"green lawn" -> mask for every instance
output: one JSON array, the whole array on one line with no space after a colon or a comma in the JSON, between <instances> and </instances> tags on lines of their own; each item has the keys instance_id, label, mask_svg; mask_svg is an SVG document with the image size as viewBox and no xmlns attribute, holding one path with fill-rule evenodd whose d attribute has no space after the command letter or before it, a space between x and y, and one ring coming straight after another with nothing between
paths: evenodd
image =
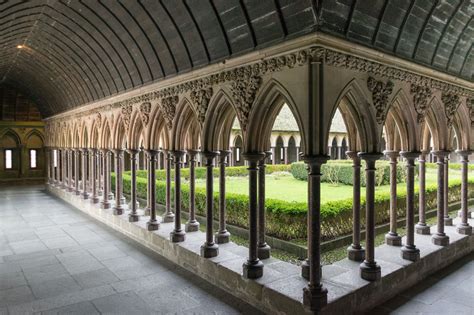
<instances>
[{"instance_id":1,"label":"green lawn","mask_svg":"<svg viewBox=\"0 0 474 315\"><path fill-rule=\"evenodd\" d=\"M288 173L279 173L277 174L270 174L266 176L266 198L304 202L307 200L307 182L298 180ZM322 183L321 188L321 201L324 202L332 200L338 200L352 197L352 186L346 185L333 186L327 183ZM226 181L226 188L227 192L242 194L248 194L248 177L229 177ZM437 174L435 169L426 169L426 180L427 184L436 184ZM456 170L450 170L450 179L460 179L460 171ZM376 186L376 192L388 192L390 189L390 185ZM197 187L205 187L205 179L199 179L195 181ZM398 186L399 191L406 191L406 184L401 182ZM214 181L214 186L215 192L219 190L217 177ZM365 188L362 188L361 193L365 195ZM470 176L474 176L474 172L470 172ZM419 184L417 180L415 187Z\"/></svg>"}]
</instances>

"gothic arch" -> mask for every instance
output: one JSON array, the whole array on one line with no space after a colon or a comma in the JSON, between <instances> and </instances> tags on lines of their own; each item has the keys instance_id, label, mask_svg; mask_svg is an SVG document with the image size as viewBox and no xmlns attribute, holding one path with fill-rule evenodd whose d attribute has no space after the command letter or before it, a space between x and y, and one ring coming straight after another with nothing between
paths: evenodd
<instances>
[{"instance_id":1,"label":"gothic arch","mask_svg":"<svg viewBox=\"0 0 474 315\"><path fill-rule=\"evenodd\" d=\"M200 126L197 115L190 102L187 98L183 98L177 108L176 117L171 134L173 138L171 147L173 150L196 149L199 147L200 141ZM199 131L193 134L190 130ZM190 147L185 147L187 143Z\"/></svg>"}]
</instances>

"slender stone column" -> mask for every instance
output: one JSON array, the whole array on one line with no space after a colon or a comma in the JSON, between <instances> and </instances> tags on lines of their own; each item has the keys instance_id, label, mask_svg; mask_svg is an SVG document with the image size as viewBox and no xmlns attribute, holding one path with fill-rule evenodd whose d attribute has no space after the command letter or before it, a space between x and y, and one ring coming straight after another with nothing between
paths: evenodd
<instances>
[{"instance_id":1,"label":"slender stone column","mask_svg":"<svg viewBox=\"0 0 474 315\"><path fill-rule=\"evenodd\" d=\"M119 215L123 214L124 208L123 208L121 195L123 182L122 175L122 168L123 150L121 149L116 149L114 150L113 150L115 158L115 204L113 208L113 211L114 215Z\"/></svg>"},{"instance_id":2,"label":"slender stone column","mask_svg":"<svg viewBox=\"0 0 474 315\"><path fill-rule=\"evenodd\" d=\"M58 170L59 162L58 151L55 147L52 152L53 154L53 162L52 160L53 168L53 185L57 186L58 184ZM56 167L54 164L54 158L56 155Z\"/></svg>"},{"instance_id":3,"label":"slender stone column","mask_svg":"<svg viewBox=\"0 0 474 315\"><path fill-rule=\"evenodd\" d=\"M46 179L46 183L49 184L50 184L51 179L50 166L50 151L49 147L45 147L45 156L46 174L47 178Z\"/></svg>"},{"instance_id":4,"label":"slender stone column","mask_svg":"<svg viewBox=\"0 0 474 315\"><path fill-rule=\"evenodd\" d=\"M396 246L402 246L402 240L401 236L397 232L397 170L397 164L399 156L399 151L384 151L385 156L387 156L390 160L390 230L385 236L385 241L387 245Z\"/></svg>"},{"instance_id":5,"label":"slender stone column","mask_svg":"<svg viewBox=\"0 0 474 315\"><path fill-rule=\"evenodd\" d=\"M147 227L148 231L158 230L160 224L157 219L156 212L156 172L155 174L156 169L157 155L160 152L156 150L146 150L148 161L149 184L148 187L150 191L150 218L147 223Z\"/></svg>"},{"instance_id":6,"label":"slender stone column","mask_svg":"<svg viewBox=\"0 0 474 315\"><path fill-rule=\"evenodd\" d=\"M412 152L402 151L401 156L405 158L407 163L406 165L407 169L407 177L406 182L407 186L406 209L406 244L402 247L401 252L402 258L407 260L414 261L419 260L420 256L420 250L415 246L414 241L414 229L415 195L414 187L415 183L415 159L420 156L420 152Z\"/></svg>"},{"instance_id":7,"label":"slender stone column","mask_svg":"<svg viewBox=\"0 0 474 315\"><path fill-rule=\"evenodd\" d=\"M444 163L444 225L447 226L452 226L453 224L453 220L449 215L449 151L448 154L445 158Z\"/></svg>"},{"instance_id":8,"label":"slender stone column","mask_svg":"<svg viewBox=\"0 0 474 315\"><path fill-rule=\"evenodd\" d=\"M68 177L68 184L67 191L69 192L73 192L74 190L73 168L73 149L68 149L67 152L67 159Z\"/></svg>"},{"instance_id":9,"label":"slender stone column","mask_svg":"<svg viewBox=\"0 0 474 315\"><path fill-rule=\"evenodd\" d=\"M469 162L468 158L472 151L462 151L458 150L457 153L461 158L462 169L461 170L461 221L457 227L457 233L465 235L472 235L472 226L469 225L468 220L468 214L469 216L468 207L468 162Z\"/></svg>"},{"instance_id":10,"label":"slender stone column","mask_svg":"<svg viewBox=\"0 0 474 315\"><path fill-rule=\"evenodd\" d=\"M327 290L322 283L320 246L321 244L321 221L320 214L321 206L320 202L321 194L321 168L322 164L326 163L330 156L321 155L319 156L303 156L303 159L307 165L308 169L308 204L307 227L308 239L307 243L308 249L308 259L306 262L308 277L308 286L303 289L303 301L304 305L309 306L311 310L320 309L327 304ZM302 269L302 273L305 274L305 269Z\"/></svg>"},{"instance_id":11,"label":"slender stone column","mask_svg":"<svg viewBox=\"0 0 474 315\"><path fill-rule=\"evenodd\" d=\"M296 162L299 162L300 158L300 148L298 145L296 148Z\"/></svg>"},{"instance_id":12,"label":"slender stone column","mask_svg":"<svg viewBox=\"0 0 474 315\"><path fill-rule=\"evenodd\" d=\"M257 167L260 160L264 158L265 154L263 153L245 153L241 155L248 162L249 178L249 255L248 259L243 266L243 276L246 278L254 279L262 277L264 265L258 258L258 169Z\"/></svg>"},{"instance_id":13,"label":"slender stone column","mask_svg":"<svg viewBox=\"0 0 474 315\"><path fill-rule=\"evenodd\" d=\"M257 254L259 259L266 259L270 258L271 251L271 247L266 243L265 235L266 229L265 201L265 174L266 160L271 154L271 152L265 152L265 157L258 162L258 203L257 207L258 215L258 241Z\"/></svg>"},{"instance_id":14,"label":"slender stone column","mask_svg":"<svg viewBox=\"0 0 474 315\"><path fill-rule=\"evenodd\" d=\"M74 167L75 169L74 173L75 185L75 195L79 195L81 194L79 185L80 171L80 164L79 166L81 155L81 150L78 148L76 148L75 151Z\"/></svg>"},{"instance_id":15,"label":"slender stone column","mask_svg":"<svg viewBox=\"0 0 474 315\"><path fill-rule=\"evenodd\" d=\"M111 184L110 174L111 162L110 164L112 152L107 149L103 149L102 152L103 157L104 161L103 162L104 166L103 170L104 178L103 182L104 186L103 199L101 203L101 207L104 209L109 209L111 206L109 196Z\"/></svg>"},{"instance_id":16,"label":"slender stone column","mask_svg":"<svg viewBox=\"0 0 474 315\"><path fill-rule=\"evenodd\" d=\"M430 227L426 223L426 165L425 167L427 153L429 152L423 151L420 154L418 161L419 163L419 204L419 221L415 228L417 234L426 235L430 235Z\"/></svg>"},{"instance_id":17,"label":"slender stone column","mask_svg":"<svg viewBox=\"0 0 474 315\"><path fill-rule=\"evenodd\" d=\"M103 194L103 187L102 183L103 175L103 167L104 169L103 160L103 155L102 150L97 150L97 179L98 195L100 198Z\"/></svg>"},{"instance_id":18,"label":"slender stone column","mask_svg":"<svg viewBox=\"0 0 474 315\"><path fill-rule=\"evenodd\" d=\"M122 184L120 187L120 202L123 208L124 207L125 209L126 205L126 199L124 195L123 194L123 181ZM121 176L125 170L125 166L124 151L122 151L121 162L121 168L120 166L121 172Z\"/></svg>"},{"instance_id":19,"label":"slender stone column","mask_svg":"<svg viewBox=\"0 0 474 315\"><path fill-rule=\"evenodd\" d=\"M172 152L174 156L175 174L174 204L175 216L175 223L174 230L170 234L170 238L172 242L184 242L186 234L185 233L181 226L181 174L182 158L185 153L186 152L177 150Z\"/></svg>"},{"instance_id":20,"label":"slender stone column","mask_svg":"<svg viewBox=\"0 0 474 315\"><path fill-rule=\"evenodd\" d=\"M91 202L95 204L95 203L99 203L99 199L96 179L98 175L97 170L98 158L98 150L96 149L92 149L90 150L91 158L91 166L90 164L91 172L92 193L92 195Z\"/></svg>"},{"instance_id":21,"label":"slender stone column","mask_svg":"<svg viewBox=\"0 0 474 315\"><path fill-rule=\"evenodd\" d=\"M193 150L189 150L187 151L189 158L189 215L189 219L185 227L185 232L194 232L199 230L199 223L196 219L195 214L195 176L196 156L199 151Z\"/></svg>"},{"instance_id":22,"label":"slender stone column","mask_svg":"<svg viewBox=\"0 0 474 315\"><path fill-rule=\"evenodd\" d=\"M166 152L165 150L165 158L166 180L166 196L165 201L166 211L163 216L163 221L164 223L173 222L175 216L171 208L171 164L173 159L172 156L171 152L167 150Z\"/></svg>"},{"instance_id":23,"label":"slender stone column","mask_svg":"<svg viewBox=\"0 0 474 315\"><path fill-rule=\"evenodd\" d=\"M83 148L82 151L82 195L81 195L83 199L89 199L89 195L87 185L87 175L88 169L87 164L88 154L88 150L87 148Z\"/></svg>"},{"instance_id":24,"label":"slender stone column","mask_svg":"<svg viewBox=\"0 0 474 315\"><path fill-rule=\"evenodd\" d=\"M365 257L365 249L361 245L360 239L361 231L361 222L360 218L361 214L360 212L361 208L361 161L358 155L358 151L349 151L345 153L353 162L353 231L352 244L348 247L347 251L349 259L355 261L363 261Z\"/></svg>"},{"instance_id":25,"label":"slender stone column","mask_svg":"<svg viewBox=\"0 0 474 315\"><path fill-rule=\"evenodd\" d=\"M206 239L205 243L201 247L201 255L206 258L214 257L218 255L219 251L218 245L214 242L213 227L213 159L217 156L217 152L208 151L206 152L202 152L201 156L205 158L206 174Z\"/></svg>"},{"instance_id":26,"label":"slender stone column","mask_svg":"<svg viewBox=\"0 0 474 315\"><path fill-rule=\"evenodd\" d=\"M225 192L226 184L226 171L227 160L230 154L230 151L224 150L220 150L219 153L219 231L215 234L215 239L218 244L228 243L230 239L230 234L226 228L226 190Z\"/></svg>"},{"instance_id":27,"label":"slender stone column","mask_svg":"<svg viewBox=\"0 0 474 315\"><path fill-rule=\"evenodd\" d=\"M444 163L445 157L450 153L447 151L441 151L433 151L432 154L437 157L438 173L438 178L437 201L437 232L433 234L432 238L432 242L436 245L445 246L449 244L449 237L445 234L444 229L444 200L445 194L444 187L445 183L444 168Z\"/></svg>"},{"instance_id":28,"label":"slender stone column","mask_svg":"<svg viewBox=\"0 0 474 315\"><path fill-rule=\"evenodd\" d=\"M148 216L150 215L151 207L151 190L150 186L151 180L151 173L149 167L149 159L148 152L146 149L145 153L147 160L146 165L147 163L147 204L145 209L144 212L145 215ZM160 154L160 152L158 150L157 156L161 155Z\"/></svg>"},{"instance_id":29,"label":"slender stone column","mask_svg":"<svg viewBox=\"0 0 474 315\"><path fill-rule=\"evenodd\" d=\"M289 147L285 146L283 151L284 153L284 163L285 165L288 164L288 148Z\"/></svg>"},{"instance_id":30,"label":"slender stone column","mask_svg":"<svg viewBox=\"0 0 474 315\"><path fill-rule=\"evenodd\" d=\"M135 222L139 221L139 217L137 213L137 184L136 180L137 166L137 156L139 152L139 150L134 149L130 149L126 152L128 152L130 156L131 172L131 207L129 215L129 222Z\"/></svg>"},{"instance_id":31,"label":"slender stone column","mask_svg":"<svg viewBox=\"0 0 474 315\"><path fill-rule=\"evenodd\" d=\"M60 161L61 175L61 188L63 189L67 189L66 169L66 152L65 148L62 148L60 152L61 157Z\"/></svg>"},{"instance_id":32,"label":"slender stone column","mask_svg":"<svg viewBox=\"0 0 474 315\"><path fill-rule=\"evenodd\" d=\"M368 281L374 281L380 279L381 275L381 267L376 263L374 254L375 250L375 172L376 170L375 165L376 161L382 157L382 153L359 153L358 156L366 162L366 253L364 262L360 265L361 275L362 278Z\"/></svg>"},{"instance_id":33,"label":"slender stone column","mask_svg":"<svg viewBox=\"0 0 474 315\"><path fill-rule=\"evenodd\" d=\"M276 149L275 147L271 147L272 164L273 165L277 164L276 163Z\"/></svg>"}]
</instances>

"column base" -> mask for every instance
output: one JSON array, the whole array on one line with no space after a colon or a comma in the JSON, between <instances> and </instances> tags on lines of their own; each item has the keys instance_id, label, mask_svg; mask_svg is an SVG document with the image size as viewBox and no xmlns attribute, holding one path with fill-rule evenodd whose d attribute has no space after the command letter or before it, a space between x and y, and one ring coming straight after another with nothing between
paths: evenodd
<instances>
[{"instance_id":1,"label":"column base","mask_svg":"<svg viewBox=\"0 0 474 315\"><path fill-rule=\"evenodd\" d=\"M100 199L97 197L92 197L91 200L92 203L95 204L99 203Z\"/></svg>"},{"instance_id":2,"label":"column base","mask_svg":"<svg viewBox=\"0 0 474 315\"><path fill-rule=\"evenodd\" d=\"M444 217L444 225L447 226L452 226L453 224L453 219L449 217Z\"/></svg>"},{"instance_id":3,"label":"column base","mask_svg":"<svg viewBox=\"0 0 474 315\"><path fill-rule=\"evenodd\" d=\"M144 215L146 216L150 216L151 212L151 209L148 207L144 209Z\"/></svg>"},{"instance_id":4,"label":"column base","mask_svg":"<svg viewBox=\"0 0 474 315\"><path fill-rule=\"evenodd\" d=\"M301 275L304 279L309 280L310 268L309 264L309 260L307 259L305 259L302 264L301 267Z\"/></svg>"},{"instance_id":5,"label":"column base","mask_svg":"<svg viewBox=\"0 0 474 315\"><path fill-rule=\"evenodd\" d=\"M111 205L111 203L107 201L107 202L102 201L101 204L101 208L104 209L110 209Z\"/></svg>"},{"instance_id":6,"label":"column base","mask_svg":"<svg viewBox=\"0 0 474 315\"><path fill-rule=\"evenodd\" d=\"M138 209L140 205L139 206L139 201L136 201L136 209ZM130 210L131 208L132 210L132 202L130 202L128 206Z\"/></svg>"},{"instance_id":7,"label":"column base","mask_svg":"<svg viewBox=\"0 0 474 315\"><path fill-rule=\"evenodd\" d=\"M167 223L174 222L174 217L175 217L174 213L170 212L169 213L165 213L162 218L162 222Z\"/></svg>"},{"instance_id":8,"label":"column base","mask_svg":"<svg viewBox=\"0 0 474 315\"><path fill-rule=\"evenodd\" d=\"M138 222L139 220L139 216L138 214L134 214L130 213L128 218L129 222Z\"/></svg>"},{"instance_id":9,"label":"column base","mask_svg":"<svg viewBox=\"0 0 474 315\"><path fill-rule=\"evenodd\" d=\"M190 221L185 224L185 232L195 232L199 230L199 227L200 225L198 221L194 220L195 221Z\"/></svg>"},{"instance_id":10,"label":"column base","mask_svg":"<svg viewBox=\"0 0 474 315\"><path fill-rule=\"evenodd\" d=\"M155 231L159 229L159 225L160 225L157 220L153 220L155 221L148 221L146 225L147 226L147 230L150 231Z\"/></svg>"},{"instance_id":11,"label":"column base","mask_svg":"<svg viewBox=\"0 0 474 315\"><path fill-rule=\"evenodd\" d=\"M170 233L170 240L175 243L180 242L181 242L185 241L186 235L184 231L182 230L175 230Z\"/></svg>"},{"instance_id":12,"label":"column base","mask_svg":"<svg viewBox=\"0 0 474 315\"><path fill-rule=\"evenodd\" d=\"M376 281L380 279L381 277L381 268L376 262L370 263L369 263L365 261L360 265L360 274L362 279L369 281Z\"/></svg>"},{"instance_id":13,"label":"column base","mask_svg":"<svg viewBox=\"0 0 474 315\"><path fill-rule=\"evenodd\" d=\"M231 234L226 230L218 232L215 235L215 240L217 244L224 244L229 242L230 240L230 236Z\"/></svg>"},{"instance_id":14,"label":"column base","mask_svg":"<svg viewBox=\"0 0 474 315\"><path fill-rule=\"evenodd\" d=\"M113 210L113 214L116 215L122 215L124 211L124 209L120 206L118 207L114 207Z\"/></svg>"},{"instance_id":15,"label":"column base","mask_svg":"<svg viewBox=\"0 0 474 315\"><path fill-rule=\"evenodd\" d=\"M89 199L89 193L85 192L84 191L81 195L81 198L85 200Z\"/></svg>"},{"instance_id":16,"label":"column base","mask_svg":"<svg viewBox=\"0 0 474 315\"><path fill-rule=\"evenodd\" d=\"M126 205L126 198L122 196L120 199L120 203L123 205Z\"/></svg>"},{"instance_id":17,"label":"column base","mask_svg":"<svg viewBox=\"0 0 474 315\"><path fill-rule=\"evenodd\" d=\"M271 254L271 248L268 244L264 243L264 244L258 246L257 249L257 257L262 260L270 258Z\"/></svg>"},{"instance_id":18,"label":"column base","mask_svg":"<svg viewBox=\"0 0 474 315\"><path fill-rule=\"evenodd\" d=\"M449 245L449 238L445 233L439 234L441 233L437 233L432 236L432 243L439 246L445 246Z\"/></svg>"},{"instance_id":19,"label":"column base","mask_svg":"<svg viewBox=\"0 0 474 315\"><path fill-rule=\"evenodd\" d=\"M406 260L409 260L414 262L419 260L420 258L420 250L414 246L410 246L406 245L407 246L403 246L401 250L401 257Z\"/></svg>"},{"instance_id":20,"label":"column base","mask_svg":"<svg viewBox=\"0 0 474 315\"><path fill-rule=\"evenodd\" d=\"M431 234L430 229L430 227L424 223L419 223L415 225L415 228L416 234L424 235L428 235Z\"/></svg>"},{"instance_id":21,"label":"column base","mask_svg":"<svg viewBox=\"0 0 474 315\"><path fill-rule=\"evenodd\" d=\"M73 192L74 190L74 188L72 187L68 187L67 190L69 192Z\"/></svg>"},{"instance_id":22,"label":"column base","mask_svg":"<svg viewBox=\"0 0 474 315\"><path fill-rule=\"evenodd\" d=\"M467 235L472 235L472 226L471 226L468 224L462 224L462 223L457 226L456 230L458 234Z\"/></svg>"},{"instance_id":23,"label":"column base","mask_svg":"<svg viewBox=\"0 0 474 315\"><path fill-rule=\"evenodd\" d=\"M210 258L218 256L219 250L219 248L217 244L213 243L214 244L209 244L206 242L205 244L201 246L201 256L205 258Z\"/></svg>"},{"instance_id":24,"label":"column base","mask_svg":"<svg viewBox=\"0 0 474 315\"><path fill-rule=\"evenodd\" d=\"M109 193L108 197L110 201L111 200L114 200L114 194L113 193Z\"/></svg>"},{"instance_id":25,"label":"column base","mask_svg":"<svg viewBox=\"0 0 474 315\"><path fill-rule=\"evenodd\" d=\"M98 192L98 196L101 197L103 195L103 191L99 190Z\"/></svg>"},{"instance_id":26,"label":"column base","mask_svg":"<svg viewBox=\"0 0 474 315\"><path fill-rule=\"evenodd\" d=\"M261 261L257 259L257 260L252 262L246 261L243 265L243 277L249 279L257 279L263 276L263 270L264 266L262 262Z\"/></svg>"},{"instance_id":27,"label":"column base","mask_svg":"<svg viewBox=\"0 0 474 315\"><path fill-rule=\"evenodd\" d=\"M385 242L387 245L394 246L401 246L402 244L402 238L398 234L393 232L390 232L385 235Z\"/></svg>"},{"instance_id":28,"label":"column base","mask_svg":"<svg viewBox=\"0 0 474 315\"><path fill-rule=\"evenodd\" d=\"M323 307L327 305L327 297L328 293L327 289L320 285L321 286L314 287L310 286L303 288L303 304L308 307L313 311L317 311L322 309Z\"/></svg>"},{"instance_id":29,"label":"column base","mask_svg":"<svg viewBox=\"0 0 474 315\"><path fill-rule=\"evenodd\" d=\"M364 261L365 257L365 250L363 247L359 246L360 247L355 247L352 245L347 248L348 259L354 261L360 261L360 262Z\"/></svg>"}]
</instances>

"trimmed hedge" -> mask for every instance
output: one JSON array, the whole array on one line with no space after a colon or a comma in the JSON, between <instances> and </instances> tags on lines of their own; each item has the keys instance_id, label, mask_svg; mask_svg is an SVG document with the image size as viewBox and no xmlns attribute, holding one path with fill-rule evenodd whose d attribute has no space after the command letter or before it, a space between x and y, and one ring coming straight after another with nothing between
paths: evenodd
<instances>
[{"instance_id":1,"label":"trimmed hedge","mask_svg":"<svg viewBox=\"0 0 474 315\"><path fill-rule=\"evenodd\" d=\"M226 175L230 177L243 177L248 175L248 170L246 166L239 166L235 167L226 167ZM276 172L290 172L290 165L279 164L275 165L266 165L265 170L267 175ZM205 179L206 175L206 167L195 167L195 173L196 179ZM156 170L156 179L166 181L166 170ZM186 179L189 179L189 168L181 168L181 176ZM138 170L137 173L137 177L147 178L147 170ZM214 166L213 171L214 177L219 177L219 168ZM171 178L174 179L174 168L171 171ZM125 174L129 175L130 171L125 172Z\"/></svg>"},{"instance_id":2,"label":"trimmed hedge","mask_svg":"<svg viewBox=\"0 0 474 315\"><path fill-rule=\"evenodd\" d=\"M266 233L277 238L288 240L297 239L305 239L307 235L307 204L302 202L289 202L281 200L266 199ZM328 240L352 233L352 197L344 200L326 202L321 205L321 217L322 221L321 230L322 240ZM249 201L248 196L238 194L226 193L227 211L226 222L233 225L248 228L248 207ZM386 193L377 193L375 197L376 219L376 224L388 223L390 216L390 195ZM205 217L206 209L206 192L204 188L196 188L195 203L196 213ZM460 180L452 180L449 185L449 202L459 201L461 193ZM427 209L435 208L437 203L436 197L437 185L429 185L426 189L426 195ZM162 181L156 181L156 201L160 204L165 204L166 183ZM399 217L404 217L406 209L406 192L400 190L397 200ZM140 198L146 199L146 179L137 177L137 193ZM182 185L182 209L187 212L189 208L189 189L188 185ZM124 193L130 193L130 176L124 173L123 180ZM361 197L361 225L365 225L365 199ZM469 184L470 197L474 197L474 180L470 179ZM218 210L218 193L214 193L214 207ZM112 173L112 187L115 187L115 177ZM417 191L415 208L417 208L418 196ZM215 211L215 219L218 220L218 211ZM172 185L172 194L174 194L174 185Z\"/></svg>"},{"instance_id":3,"label":"trimmed hedge","mask_svg":"<svg viewBox=\"0 0 474 315\"><path fill-rule=\"evenodd\" d=\"M456 170L461 170L462 163L449 163L449 169ZM437 164L435 163L425 163L426 168L435 169L437 169ZM474 171L474 164L468 164L468 170L470 171Z\"/></svg>"},{"instance_id":4,"label":"trimmed hedge","mask_svg":"<svg viewBox=\"0 0 474 315\"><path fill-rule=\"evenodd\" d=\"M320 180L323 182L327 182L348 185L353 185L353 172L352 161L346 161L341 163L341 161L328 161L328 163L322 165L321 170L322 175ZM377 161L376 166L376 181L377 185L386 185L390 183L390 165L388 161ZM291 163L291 172L294 178L301 180L307 181L307 168L304 162ZM399 162L397 165L397 183L406 182L406 168L404 162ZM361 186L365 187L366 184L364 168L362 165L361 172Z\"/></svg>"}]
</instances>

